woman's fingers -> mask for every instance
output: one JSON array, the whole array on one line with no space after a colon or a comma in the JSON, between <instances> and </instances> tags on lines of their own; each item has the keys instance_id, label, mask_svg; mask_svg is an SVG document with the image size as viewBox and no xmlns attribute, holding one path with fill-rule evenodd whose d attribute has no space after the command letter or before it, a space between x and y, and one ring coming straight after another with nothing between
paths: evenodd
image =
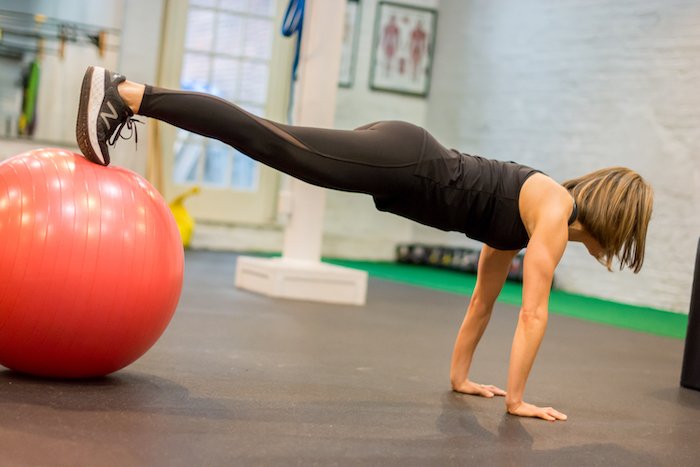
<instances>
[{"instance_id":1,"label":"woman's fingers","mask_svg":"<svg viewBox=\"0 0 700 467\"><path fill-rule=\"evenodd\" d=\"M454 391L488 398L492 398L495 396L505 396L506 392L498 387L493 385L485 385L468 381L458 387L453 388Z\"/></svg>"},{"instance_id":2,"label":"woman's fingers","mask_svg":"<svg viewBox=\"0 0 700 467\"><path fill-rule=\"evenodd\" d=\"M567 420L567 416L551 407L539 407L523 402L516 406L509 408L508 412L515 415L526 417L537 417L548 421Z\"/></svg>"},{"instance_id":3,"label":"woman's fingers","mask_svg":"<svg viewBox=\"0 0 700 467\"><path fill-rule=\"evenodd\" d=\"M556 410L551 407L547 407L540 410L542 410L539 416L544 419L550 421L562 420L566 420L568 417L564 414Z\"/></svg>"},{"instance_id":4,"label":"woman's fingers","mask_svg":"<svg viewBox=\"0 0 700 467\"><path fill-rule=\"evenodd\" d=\"M505 391L498 387L493 385L485 385L483 386L495 395L500 396L506 396L507 394Z\"/></svg>"},{"instance_id":5,"label":"woman's fingers","mask_svg":"<svg viewBox=\"0 0 700 467\"><path fill-rule=\"evenodd\" d=\"M559 420L567 420L568 416L550 407L548 411L549 414Z\"/></svg>"}]
</instances>

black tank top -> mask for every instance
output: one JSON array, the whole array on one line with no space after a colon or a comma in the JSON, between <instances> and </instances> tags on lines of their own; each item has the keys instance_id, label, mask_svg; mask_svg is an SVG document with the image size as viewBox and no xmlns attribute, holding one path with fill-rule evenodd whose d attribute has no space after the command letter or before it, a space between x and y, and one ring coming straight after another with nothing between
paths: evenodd
<instances>
[{"instance_id":1,"label":"black tank top","mask_svg":"<svg viewBox=\"0 0 700 467\"><path fill-rule=\"evenodd\" d=\"M457 231L499 250L516 250L524 248L530 239L521 218L518 204L521 187L528 178L539 171L517 163L493 160L435 147L431 148L429 143L415 169L416 189L411 193L396 197L374 198L378 210L388 211L445 231Z\"/></svg>"}]
</instances>

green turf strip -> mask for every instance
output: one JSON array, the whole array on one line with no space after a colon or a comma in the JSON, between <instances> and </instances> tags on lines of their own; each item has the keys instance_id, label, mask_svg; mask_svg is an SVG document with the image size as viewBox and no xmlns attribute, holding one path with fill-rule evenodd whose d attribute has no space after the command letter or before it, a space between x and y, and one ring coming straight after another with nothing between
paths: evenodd
<instances>
[{"instance_id":1,"label":"green turf strip","mask_svg":"<svg viewBox=\"0 0 700 467\"><path fill-rule=\"evenodd\" d=\"M650 308L617 303L596 298L583 296L553 289L550 297L549 312L585 320L648 333L681 339L685 337L687 326L687 315ZM370 276L417 286L464 295L471 295L476 282L476 275L422 266L383 262L374 262L328 259L323 260L330 263L367 271ZM521 305L522 285L507 281L499 297L500 302L515 305Z\"/></svg>"}]
</instances>

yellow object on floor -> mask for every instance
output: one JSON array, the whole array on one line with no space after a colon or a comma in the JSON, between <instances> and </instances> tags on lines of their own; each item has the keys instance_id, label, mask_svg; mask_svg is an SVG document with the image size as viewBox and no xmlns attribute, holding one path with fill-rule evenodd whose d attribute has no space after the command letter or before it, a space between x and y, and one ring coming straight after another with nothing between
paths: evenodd
<instances>
[{"instance_id":1,"label":"yellow object on floor","mask_svg":"<svg viewBox=\"0 0 700 467\"><path fill-rule=\"evenodd\" d=\"M189 197L200 192L200 186L195 186L181 194L172 201L169 206L174 217L183 242L184 247L189 247L196 223L184 205L184 201Z\"/></svg>"}]
</instances>

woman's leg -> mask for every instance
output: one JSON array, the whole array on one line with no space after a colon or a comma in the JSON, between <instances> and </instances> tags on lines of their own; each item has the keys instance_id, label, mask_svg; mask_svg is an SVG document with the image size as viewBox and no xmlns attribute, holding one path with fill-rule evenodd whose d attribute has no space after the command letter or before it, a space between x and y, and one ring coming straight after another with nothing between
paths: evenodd
<instances>
[{"instance_id":1,"label":"woman's leg","mask_svg":"<svg viewBox=\"0 0 700 467\"><path fill-rule=\"evenodd\" d=\"M415 183L413 171L420 158L425 136L422 128L407 123L392 121L375 123L350 131L291 126L276 123L256 116L227 101L208 94L168 90L150 86L145 87L140 103L136 101L138 94L130 95L128 82L119 87L125 102L140 114L166 122L188 131L219 140L237 149L260 162L315 185L339 190L365 193L382 196L411 189Z\"/></svg>"}]
</instances>

